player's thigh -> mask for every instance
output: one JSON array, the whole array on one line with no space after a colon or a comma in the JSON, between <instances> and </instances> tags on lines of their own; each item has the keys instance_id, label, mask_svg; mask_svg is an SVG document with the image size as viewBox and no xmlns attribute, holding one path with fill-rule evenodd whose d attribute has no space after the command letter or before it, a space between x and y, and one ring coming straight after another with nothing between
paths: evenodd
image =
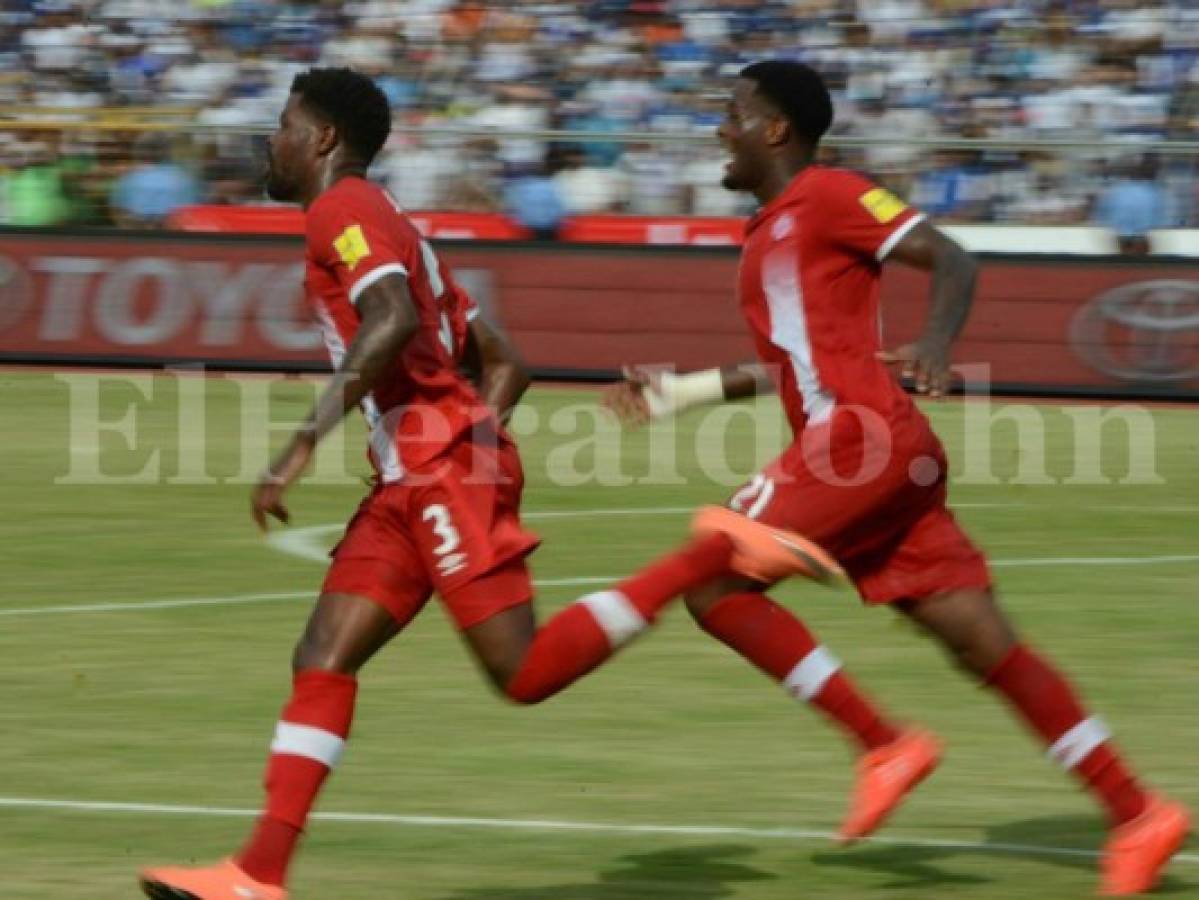
<instances>
[{"instance_id":1,"label":"player's thigh","mask_svg":"<svg viewBox=\"0 0 1199 900\"><path fill-rule=\"evenodd\" d=\"M793 531L818 543L844 564L847 559L883 545L904 531L928 507L936 502L938 487L912 484L900 462L871 479L833 479L815 472L798 460L798 452L794 448L770 464L731 497L729 507L764 524Z\"/></svg>"},{"instance_id":2,"label":"player's thigh","mask_svg":"<svg viewBox=\"0 0 1199 900\"><path fill-rule=\"evenodd\" d=\"M304 658L329 657L331 646L341 647L336 658L359 658L363 651L373 652L414 618L431 597L432 587L420 552L409 531L404 515L406 495L401 487L378 488L365 499L347 527L343 538L331 553L332 560L322 588L322 597L301 643Z\"/></svg>"},{"instance_id":3,"label":"player's thigh","mask_svg":"<svg viewBox=\"0 0 1199 900\"><path fill-rule=\"evenodd\" d=\"M479 467L466 468L454 459L439 471L438 477L412 490L406 517L427 575L458 628L465 630L532 599L533 591L526 558L539 544L538 537L524 528L519 515L519 487L511 480L519 474L519 462L515 474L500 467L498 478L479 478Z\"/></svg>"},{"instance_id":4,"label":"player's thigh","mask_svg":"<svg viewBox=\"0 0 1199 900\"><path fill-rule=\"evenodd\" d=\"M467 645L483 670L496 687L502 690L522 666L536 633L536 619L532 603L527 601L503 609L470 626L463 628L461 633Z\"/></svg>"},{"instance_id":5,"label":"player's thigh","mask_svg":"<svg viewBox=\"0 0 1199 900\"><path fill-rule=\"evenodd\" d=\"M938 640L961 666L980 678L984 678L1006 658L1018 640L1014 627L999 605L990 589L978 587L962 587L922 598L905 600L897 604L900 610Z\"/></svg>"},{"instance_id":6,"label":"player's thigh","mask_svg":"<svg viewBox=\"0 0 1199 900\"><path fill-rule=\"evenodd\" d=\"M388 610L372 598L351 594L321 594L309 618L304 632L294 651L293 667L296 672L314 669L354 674L399 632L402 626Z\"/></svg>"},{"instance_id":7,"label":"player's thigh","mask_svg":"<svg viewBox=\"0 0 1199 900\"><path fill-rule=\"evenodd\" d=\"M858 555L846 561L846 568L863 598L868 604L886 604L901 601L919 602L958 591L990 591L991 579L985 556L970 539L947 507L942 503L925 512L889 543L869 553Z\"/></svg>"}]
</instances>

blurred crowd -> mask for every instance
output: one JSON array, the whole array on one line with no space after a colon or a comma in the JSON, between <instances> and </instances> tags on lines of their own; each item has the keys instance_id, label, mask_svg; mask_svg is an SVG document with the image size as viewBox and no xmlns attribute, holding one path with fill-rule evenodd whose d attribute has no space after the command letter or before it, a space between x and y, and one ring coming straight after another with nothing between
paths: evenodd
<instances>
[{"instance_id":1,"label":"blurred crowd","mask_svg":"<svg viewBox=\"0 0 1199 900\"><path fill-rule=\"evenodd\" d=\"M826 75L837 99L835 136L882 139L863 149L830 151L830 159L865 170L944 220L1062 224L1096 221L1118 229L1199 225L1195 157L1109 151L1113 140L1199 140L1199 4L1193 0L595 0L577 3L525 0L0 0L0 116L28 122L29 109L151 109L163 118L162 132L5 130L0 121L0 217L13 224L156 224L178 204L260 202L261 140L235 131L273 124L295 73L313 64L351 65L376 77L394 106L398 130L374 172L411 209L507 210L539 234L550 235L569 214L615 211L651 215L731 215L746 211L742 200L719 189L722 155L713 143L604 140L612 132L704 133L720 122L731 79L742 66L765 57L809 61ZM1076 140L1082 148L1069 152L928 151L903 140L934 137ZM552 129L586 132L589 138L552 144L498 133ZM433 128L497 129L495 136L460 137ZM230 128L217 134L190 128L192 122Z\"/></svg>"}]
</instances>

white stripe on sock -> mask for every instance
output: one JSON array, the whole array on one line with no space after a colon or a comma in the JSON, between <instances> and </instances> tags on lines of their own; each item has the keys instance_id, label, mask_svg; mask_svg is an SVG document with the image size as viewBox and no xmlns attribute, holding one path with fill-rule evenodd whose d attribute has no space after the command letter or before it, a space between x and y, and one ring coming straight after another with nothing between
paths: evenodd
<instances>
[{"instance_id":1,"label":"white stripe on sock","mask_svg":"<svg viewBox=\"0 0 1199 900\"><path fill-rule=\"evenodd\" d=\"M842 663L833 653L823 646L817 646L796 665L785 680L785 687L792 696L808 701L820 693L826 683L842 667Z\"/></svg>"},{"instance_id":2,"label":"white stripe on sock","mask_svg":"<svg viewBox=\"0 0 1199 900\"><path fill-rule=\"evenodd\" d=\"M1062 735L1049 749L1047 755L1068 770L1073 769L1100 745L1110 739L1112 735L1104 722L1097 717L1091 717L1081 722Z\"/></svg>"},{"instance_id":3,"label":"white stripe on sock","mask_svg":"<svg viewBox=\"0 0 1199 900\"><path fill-rule=\"evenodd\" d=\"M623 593L615 591L604 591L588 595L577 601L586 607L607 636L611 647L615 649L622 646L644 631L648 623Z\"/></svg>"},{"instance_id":4,"label":"white stripe on sock","mask_svg":"<svg viewBox=\"0 0 1199 900\"><path fill-rule=\"evenodd\" d=\"M332 769L337 766L345 747L345 740L330 732L309 726L280 721L277 726L270 750L274 754L285 754L305 757L319 762Z\"/></svg>"}]
</instances>

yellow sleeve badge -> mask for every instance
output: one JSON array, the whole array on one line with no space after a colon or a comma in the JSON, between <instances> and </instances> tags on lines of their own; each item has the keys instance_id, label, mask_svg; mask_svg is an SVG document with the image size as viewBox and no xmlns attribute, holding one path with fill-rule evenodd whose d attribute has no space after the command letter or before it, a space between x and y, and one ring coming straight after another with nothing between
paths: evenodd
<instances>
[{"instance_id":1,"label":"yellow sleeve badge","mask_svg":"<svg viewBox=\"0 0 1199 900\"><path fill-rule=\"evenodd\" d=\"M355 224L348 227L334 242L334 248L342 261L349 270L353 271L361 261L370 256L371 250L360 225Z\"/></svg>"},{"instance_id":2,"label":"yellow sleeve badge","mask_svg":"<svg viewBox=\"0 0 1199 900\"><path fill-rule=\"evenodd\" d=\"M886 224L892 221L908 208L906 204L892 193L882 188L875 188L868 191L859 198L860 203L880 224Z\"/></svg>"}]
</instances>

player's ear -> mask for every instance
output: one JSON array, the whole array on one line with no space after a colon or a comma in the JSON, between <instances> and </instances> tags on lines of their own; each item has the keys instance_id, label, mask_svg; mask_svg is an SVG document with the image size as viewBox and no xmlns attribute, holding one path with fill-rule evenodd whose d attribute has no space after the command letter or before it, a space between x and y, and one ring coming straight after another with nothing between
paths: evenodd
<instances>
[{"instance_id":1,"label":"player's ear","mask_svg":"<svg viewBox=\"0 0 1199 900\"><path fill-rule=\"evenodd\" d=\"M768 143L772 146L779 146L786 143L790 139L791 133L791 126L788 120L782 116L775 116L770 119L767 125L765 135Z\"/></svg>"},{"instance_id":2,"label":"player's ear","mask_svg":"<svg viewBox=\"0 0 1199 900\"><path fill-rule=\"evenodd\" d=\"M329 154L335 149L338 144L338 136L335 128L332 124L324 123L318 123L316 126L316 150L318 155L325 156Z\"/></svg>"}]
</instances>

